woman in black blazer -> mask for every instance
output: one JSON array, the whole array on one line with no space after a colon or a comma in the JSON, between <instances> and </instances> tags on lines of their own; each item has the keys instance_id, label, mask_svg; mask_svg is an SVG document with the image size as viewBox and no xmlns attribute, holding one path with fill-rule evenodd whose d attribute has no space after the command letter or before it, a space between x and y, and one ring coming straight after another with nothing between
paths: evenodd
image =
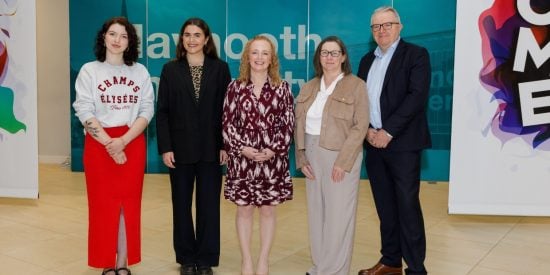
<instances>
[{"instance_id":1,"label":"woman in black blazer","mask_svg":"<svg viewBox=\"0 0 550 275\"><path fill-rule=\"evenodd\" d=\"M221 123L223 102L227 86L231 79L228 64L218 58L216 48L208 26L201 18L190 18L181 26L176 52L176 59L164 65L160 78L156 119L158 147L164 163L169 169L172 194L173 214L173 242L177 261L181 266L181 274L212 274L211 267L218 266L220 250L220 196L222 177L222 165L227 159L227 154L222 149ZM192 210L192 195L196 183L196 229L193 225Z\"/></svg>"}]
</instances>

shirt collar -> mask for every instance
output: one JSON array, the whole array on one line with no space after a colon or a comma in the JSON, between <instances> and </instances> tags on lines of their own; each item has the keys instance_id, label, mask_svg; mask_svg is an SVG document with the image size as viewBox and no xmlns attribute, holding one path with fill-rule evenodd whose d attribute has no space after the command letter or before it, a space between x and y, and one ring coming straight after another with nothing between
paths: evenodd
<instances>
[{"instance_id":1,"label":"shirt collar","mask_svg":"<svg viewBox=\"0 0 550 275\"><path fill-rule=\"evenodd\" d=\"M396 41L390 46L386 52L387 53L394 52L400 40L400 37L398 37ZM379 46L378 45L374 52L374 55L379 58L384 56L384 54Z\"/></svg>"},{"instance_id":2,"label":"shirt collar","mask_svg":"<svg viewBox=\"0 0 550 275\"><path fill-rule=\"evenodd\" d=\"M325 86L324 75L322 76L320 86L320 90L322 91L331 90L331 89L333 90L337 83L344 77L344 73L342 71L336 78L328 87Z\"/></svg>"},{"instance_id":3,"label":"shirt collar","mask_svg":"<svg viewBox=\"0 0 550 275\"><path fill-rule=\"evenodd\" d=\"M263 88L267 83L269 86L269 87L273 88L275 87L270 76L268 75L265 81L262 85ZM246 87L251 88L253 85L253 83L251 79L249 79L246 85Z\"/></svg>"}]
</instances>

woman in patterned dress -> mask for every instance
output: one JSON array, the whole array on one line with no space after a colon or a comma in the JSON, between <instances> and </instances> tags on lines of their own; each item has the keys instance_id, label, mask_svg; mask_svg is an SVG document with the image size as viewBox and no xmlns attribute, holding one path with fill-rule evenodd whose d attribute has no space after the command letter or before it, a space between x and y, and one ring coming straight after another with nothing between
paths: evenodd
<instances>
[{"instance_id":1,"label":"woman in patterned dress","mask_svg":"<svg viewBox=\"0 0 550 275\"><path fill-rule=\"evenodd\" d=\"M239 77L229 84L224 102L223 117L223 135L225 148L229 156L224 197L237 205L236 224L242 256L241 274L268 274L268 258L275 231L276 217L275 206L291 199L293 192L289 168L288 153L293 134L294 121L293 104L293 97L288 83L280 78L278 60L273 43L266 36L256 36L246 44L241 60ZM250 249L254 208L259 207L260 227L260 252L255 271Z\"/></svg>"}]
</instances>

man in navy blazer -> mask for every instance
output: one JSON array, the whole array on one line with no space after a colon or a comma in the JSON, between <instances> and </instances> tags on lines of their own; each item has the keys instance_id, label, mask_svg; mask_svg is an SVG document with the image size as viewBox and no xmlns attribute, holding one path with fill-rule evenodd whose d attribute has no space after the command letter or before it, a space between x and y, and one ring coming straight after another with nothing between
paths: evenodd
<instances>
[{"instance_id":1,"label":"man in navy blazer","mask_svg":"<svg viewBox=\"0 0 550 275\"><path fill-rule=\"evenodd\" d=\"M424 265L426 245L423 217L419 199L421 155L423 149L431 147L431 141L426 114L426 108L431 78L429 55L426 49L406 42L399 37L402 26L397 11L390 7L382 7L375 10L371 18L371 31L378 46L375 50L368 53L361 59L358 76L366 81L370 105L370 124L366 139L366 166L379 219L382 244L381 252L382 256L378 263L373 267L359 271L359 275L402 274L402 258L407 265L406 274L428 274Z\"/></svg>"}]
</instances>

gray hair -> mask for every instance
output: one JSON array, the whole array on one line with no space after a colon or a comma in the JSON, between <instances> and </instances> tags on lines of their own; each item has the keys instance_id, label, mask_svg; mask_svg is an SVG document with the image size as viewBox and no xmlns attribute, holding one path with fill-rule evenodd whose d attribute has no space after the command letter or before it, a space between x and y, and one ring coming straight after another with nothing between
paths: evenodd
<instances>
[{"instance_id":1,"label":"gray hair","mask_svg":"<svg viewBox=\"0 0 550 275\"><path fill-rule=\"evenodd\" d=\"M371 22L372 24L372 20L375 14L385 12L393 12L396 17L398 23L401 23L399 14L395 8L388 6L383 6L381 7L380 7L375 10L374 11L371 17Z\"/></svg>"}]
</instances>

